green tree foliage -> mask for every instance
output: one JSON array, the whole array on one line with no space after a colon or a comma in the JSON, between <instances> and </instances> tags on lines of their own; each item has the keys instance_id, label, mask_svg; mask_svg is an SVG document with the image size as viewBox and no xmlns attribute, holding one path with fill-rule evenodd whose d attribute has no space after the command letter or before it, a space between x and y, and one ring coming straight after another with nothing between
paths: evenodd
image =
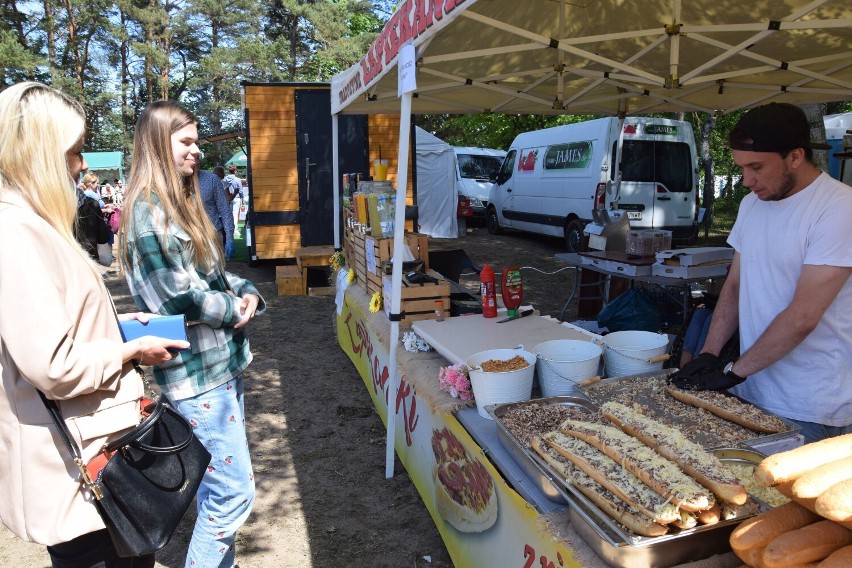
<instances>
[{"instance_id":1,"label":"green tree foliage","mask_svg":"<svg viewBox=\"0 0 852 568\"><path fill-rule=\"evenodd\" d=\"M119 0L111 4L105 0L0 0L0 88L24 80L40 80L64 90L84 102L88 121L87 150L122 150L129 158L134 124L141 110L152 101L167 98L181 101L200 117L202 137L242 129L240 82L327 82L336 73L357 62L394 11L399 0L199 0ZM470 145L506 149L517 133L592 118L568 115L554 116L480 114L418 116L415 122L453 145ZM736 173L724 140L737 115L715 117L712 126L701 113L688 113L697 134L708 137L701 161L702 175L716 174L729 178ZM238 139L205 145L205 168L224 161L241 146ZM848 103L827 105L825 112L836 113L852 109Z\"/></svg>"}]
</instances>

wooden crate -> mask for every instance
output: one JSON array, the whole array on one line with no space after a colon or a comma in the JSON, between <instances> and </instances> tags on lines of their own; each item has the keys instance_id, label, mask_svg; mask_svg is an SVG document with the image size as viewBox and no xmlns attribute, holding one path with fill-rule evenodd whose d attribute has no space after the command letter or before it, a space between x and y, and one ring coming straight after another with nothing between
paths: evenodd
<instances>
[{"instance_id":1,"label":"wooden crate","mask_svg":"<svg viewBox=\"0 0 852 568\"><path fill-rule=\"evenodd\" d=\"M360 284L371 294L382 290L382 264L391 260L393 253L393 238L372 237L364 233L352 220L351 212L347 212L344 218L345 232L344 236L347 264L356 271L356 281ZM416 259L423 261L428 269L428 236L412 233L406 233L403 238Z\"/></svg>"},{"instance_id":2,"label":"wooden crate","mask_svg":"<svg viewBox=\"0 0 852 568\"><path fill-rule=\"evenodd\" d=\"M430 275L438 279L438 284L427 283L422 285L407 286L403 283L401 290L401 299L400 308L405 314L405 318L400 321L400 329L408 329L413 322L423 320L435 318L435 303L438 299L443 301L445 319L450 317L450 282L444 279L437 273L433 271L427 271ZM392 282L390 277L385 275L383 279L383 304L385 313L389 314L391 306L391 298Z\"/></svg>"},{"instance_id":3,"label":"wooden crate","mask_svg":"<svg viewBox=\"0 0 852 568\"><path fill-rule=\"evenodd\" d=\"M304 295L305 291L303 288L302 275L298 266L292 265L282 265L276 267L276 280L278 296L299 295Z\"/></svg>"}]
</instances>

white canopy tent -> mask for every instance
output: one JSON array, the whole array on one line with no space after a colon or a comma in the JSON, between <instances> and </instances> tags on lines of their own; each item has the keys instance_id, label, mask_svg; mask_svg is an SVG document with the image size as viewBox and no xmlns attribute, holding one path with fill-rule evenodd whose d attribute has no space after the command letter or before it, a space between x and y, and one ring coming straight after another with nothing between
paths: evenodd
<instances>
[{"instance_id":1,"label":"white canopy tent","mask_svg":"<svg viewBox=\"0 0 852 568\"><path fill-rule=\"evenodd\" d=\"M852 3L847 0L785 0L757 3L734 0L603 0L582 4L559 0L404 0L360 62L332 77L332 112L334 125L338 114L401 113L398 189L407 187L407 162L411 113L468 113L636 115L656 112L697 110L714 113L726 113L772 101L809 103L852 99ZM416 92L397 96L398 51L410 42L416 49ZM392 317L389 389L394 394L399 384L396 366L397 321ZM405 199L397 199L395 259L401 258ZM400 312L401 263L394 263L391 316ZM393 474L395 416L389 411L387 477ZM335 227L335 242L339 249L339 227Z\"/></svg>"},{"instance_id":2,"label":"white canopy tent","mask_svg":"<svg viewBox=\"0 0 852 568\"><path fill-rule=\"evenodd\" d=\"M456 185L456 157L450 145L420 127L415 127L415 156L417 179L418 231L435 238L456 238L458 234L457 216L458 192Z\"/></svg>"}]
</instances>

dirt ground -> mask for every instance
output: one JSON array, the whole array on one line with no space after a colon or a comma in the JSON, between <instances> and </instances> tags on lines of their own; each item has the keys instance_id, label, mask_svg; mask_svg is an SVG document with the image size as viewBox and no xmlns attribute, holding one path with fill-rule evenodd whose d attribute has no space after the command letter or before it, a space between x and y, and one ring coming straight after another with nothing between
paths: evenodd
<instances>
[{"instance_id":1,"label":"dirt ground","mask_svg":"<svg viewBox=\"0 0 852 568\"><path fill-rule=\"evenodd\" d=\"M257 486L257 499L252 515L238 535L237 561L241 568L359 566L382 568L452 567L449 555L427 510L398 459L393 479L385 479L385 429L355 368L337 345L333 323L333 297L277 297L273 269L231 262L229 269L254 281L267 301L268 310L248 327L254 360L246 374L248 427ZM481 228L474 228L462 239L430 240L431 250L463 248L477 264L492 263L496 272L504 266L522 266L525 303L531 303L543 313L558 316L570 288L573 270L557 271L564 266L552 257L562 250L562 240L511 233L493 237ZM0 533L0 567L39 568L50 565L44 547L20 541L4 528ZM171 542L158 556L158 567L181 568L195 515L190 510ZM135 310L123 280L110 270L105 276L120 311ZM477 289L477 279L463 279L471 289ZM577 308L565 313L569 322Z\"/></svg>"}]
</instances>

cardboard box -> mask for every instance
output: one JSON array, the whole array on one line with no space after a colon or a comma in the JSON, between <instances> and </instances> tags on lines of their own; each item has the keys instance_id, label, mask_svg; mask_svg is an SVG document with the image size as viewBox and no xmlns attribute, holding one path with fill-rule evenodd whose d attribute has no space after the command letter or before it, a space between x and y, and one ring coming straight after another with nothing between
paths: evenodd
<instances>
[{"instance_id":1,"label":"cardboard box","mask_svg":"<svg viewBox=\"0 0 852 568\"><path fill-rule=\"evenodd\" d=\"M694 266L716 261L732 261L734 254L734 249L729 247L694 247L688 248L660 251L656 254L657 264L665 264L677 266Z\"/></svg>"},{"instance_id":2,"label":"cardboard box","mask_svg":"<svg viewBox=\"0 0 852 568\"><path fill-rule=\"evenodd\" d=\"M676 278L703 278L722 277L726 276L734 254L734 249L727 247L694 247L689 248L661 251L655 255L657 260L652 269L652 275Z\"/></svg>"},{"instance_id":3,"label":"cardboard box","mask_svg":"<svg viewBox=\"0 0 852 568\"><path fill-rule=\"evenodd\" d=\"M646 264L642 265L630 264L611 260L607 262L607 270L625 276L644 276L651 275L652 271L652 264Z\"/></svg>"},{"instance_id":4,"label":"cardboard box","mask_svg":"<svg viewBox=\"0 0 852 568\"><path fill-rule=\"evenodd\" d=\"M691 278L703 278L726 277L730 266L730 262L722 261L717 261L712 263L695 266L679 266L660 264L654 264L652 267L652 275L674 278L680 278L684 279Z\"/></svg>"}]
</instances>

